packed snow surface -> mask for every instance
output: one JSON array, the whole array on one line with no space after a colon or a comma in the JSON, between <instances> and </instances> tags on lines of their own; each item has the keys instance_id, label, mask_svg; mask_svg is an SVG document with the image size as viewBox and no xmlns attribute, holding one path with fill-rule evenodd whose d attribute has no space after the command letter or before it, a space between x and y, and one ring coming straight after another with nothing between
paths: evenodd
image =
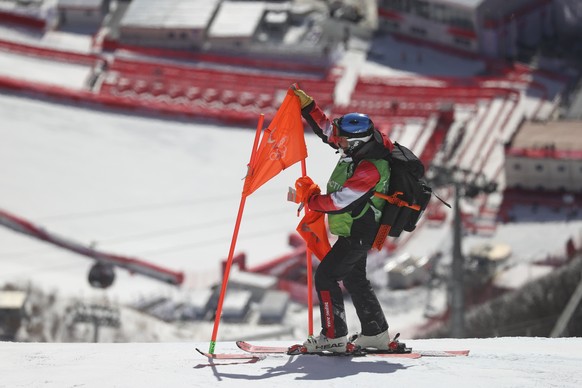
<instances>
[{"instance_id":1,"label":"packed snow surface","mask_svg":"<svg viewBox=\"0 0 582 388\"><path fill-rule=\"evenodd\" d=\"M419 359L368 357L355 358L336 357L272 355L256 362L245 360L211 360L197 353L195 347L208 351L208 343L77 344L2 343L0 347L0 387L141 387L210 387L217 383L221 386L252 387L322 387L371 387L375 386L448 388L457 387L487 388L496 387L582 387L582 338L545 339L541 338L494 338L490 339L468 339L414 340L406 341L407 345L417 349L432 350L471 349L469 357L423 357ZM233 342L217 343L216 353L229 352L242 353ZM290 343L276 342L257 342L266 345L286 346Z\"/></svg>"}]
</instances>

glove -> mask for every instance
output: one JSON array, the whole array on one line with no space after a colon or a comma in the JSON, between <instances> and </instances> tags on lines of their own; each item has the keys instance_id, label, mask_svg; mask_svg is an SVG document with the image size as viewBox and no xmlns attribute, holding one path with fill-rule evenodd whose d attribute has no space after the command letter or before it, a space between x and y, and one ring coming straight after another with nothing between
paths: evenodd
<instances>
[{"instance_id":1,"label":"glove","mask_svg":"<svg viewBox=\"0 0 582 388\"><path fill-rule=\"evenodd\" d=\"M290 87L293 91L295 95L299 97L300 101L301 109L305 108L308 105L313 101L313 98L305 93L303 90L299 89L299 85L295 83L290 86Z\"/></svg>"},{"instance_id":2,"label":"glove","mask_svg":"<svg viewBox=\"0 0 582 388\"><path fill-rule=\"evenodd\" d=\"M313 195L317 195L321 193L319 186L313 182L311 178L307 176L302 177L297 179L295 183L296 195L296 203L307 203L308 201Z\"/></svg>"}]
</instances>

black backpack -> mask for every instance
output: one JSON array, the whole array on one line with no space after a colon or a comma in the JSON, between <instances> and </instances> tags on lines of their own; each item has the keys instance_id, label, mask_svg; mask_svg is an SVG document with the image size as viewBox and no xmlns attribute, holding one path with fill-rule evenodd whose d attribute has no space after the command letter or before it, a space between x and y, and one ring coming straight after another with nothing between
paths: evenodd
<instances>
[{"instance_id":1,"label":"black backpack","mask_svg":"<svg viewBox=\"0 0 582 388\"><path fill-rule=\"evenodd\" d=\"M380 228L375 239L373 247L379 250L382 248L387 237L399 237L403 231L413 232L421 216L428 205L432 194L432 189L422 179L426 170L419 158L408 148L394 141L392 150L387 153L385 157L390 163L391 171L388 192L387 194L376 193L373 195L386 199L388 203L384 207L380 223ZM388 141L376 130L376 140L380 142L386 146Z\"/></svg>"}]
</instances>

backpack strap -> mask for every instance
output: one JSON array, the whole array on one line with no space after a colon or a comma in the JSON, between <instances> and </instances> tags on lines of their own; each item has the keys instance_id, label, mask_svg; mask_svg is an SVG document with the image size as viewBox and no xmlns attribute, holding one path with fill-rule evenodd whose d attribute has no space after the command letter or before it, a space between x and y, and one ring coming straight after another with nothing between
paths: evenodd
<instances>
[{"instance_id":1,"label":"backpack strap","mask_svg":"<svg viewBox=\"0 0 582 388\"><path fill-rule=\"evenodd\" d=\"M433 191L431 193L442 203L449 208L451 208L451 205L444 200Z\"/></svg>"},{"instance_id":2,"label":"backpack strap","mask_svg":"<svg viewBox=\"0 0 582 388\"><path fill-rule=\"evenodd\" d=\"M417 205L412 205L398 197L404 193L400 192L395 192L394 194L390 195L385 194L377 192L374 192L374 196L384 199L389 203L395 205L399 207L407 207L417 211L420 211L421 209L420 205L416 204Z\"/></svg>"}]
</instances>

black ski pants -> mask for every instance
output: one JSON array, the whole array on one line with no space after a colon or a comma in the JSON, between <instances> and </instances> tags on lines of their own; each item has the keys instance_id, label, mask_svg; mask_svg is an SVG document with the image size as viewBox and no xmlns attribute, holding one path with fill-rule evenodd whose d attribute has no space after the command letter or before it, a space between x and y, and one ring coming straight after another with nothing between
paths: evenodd
<instances>
[{"instance_id":1,"label":"black ski pants","mask_svg":"<svg viewBox=\"0 0 582 388\"><path fill-rule=\"evenodd\" d=\"M329 338L336 338L348 334L343 297L339 282L343 280L343 285L350 294L360 322L363 335L376 335L388 329L387 321L373 289L366 275L367 254L372 245L354 237L339 237L335 244L319 265L315 274L315 285L319 299L322 325L322 333Z\"/></svg>"}]
</instances>

